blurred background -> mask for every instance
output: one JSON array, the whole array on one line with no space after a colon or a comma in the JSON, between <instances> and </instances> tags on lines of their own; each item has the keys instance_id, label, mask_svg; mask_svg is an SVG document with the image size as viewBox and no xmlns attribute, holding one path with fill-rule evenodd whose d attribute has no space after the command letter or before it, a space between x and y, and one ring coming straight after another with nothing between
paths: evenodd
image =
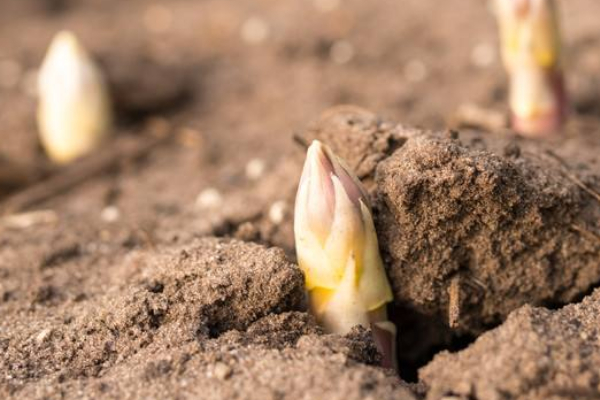
<instances>
[{"instance_id":1,"label":"blurred background","mask_svg":"<svg viewBox=\"0 0 600 400\"><path fill-rule=\"evenodd\" d=\"M0 190L3 197L56 173L40 146L36 121L37 73L53 35L66 28L74 32L101 66L109 82L117 119L113 138L150 138L174 131L175 143L154 149L143 164L120 163L120 174L88 174L66 197L50 191L49 201L41 205L75 216L86 215L99 220L108 206L118 207L119 215L137 223L162 220L161 214L184 214L199 205L205 209L228 207L246 210L237 219L246 221L253 212L242 204L250 203L262 210L275 200L289 197L279 185L294 187L296 170L285 162L298 148L291 138L330 106L349 103L364 107L392 120L429 129L443 129L451 124L459 107L468 103L503 115L507 108L507 81L498 50L497 28L490 0L431 1L415 0L133 0L2 0L0 7L0 158L16 162L26 178ZM574 115L564 134L598 138L600 114L600 27L597 20L600 4L597 0L559 0L565 46L566 74ZM270 176L280 174L259 186L263 175ZM213 228L198 228L201 233Z\"/></svg>"},{"instance_id":2,"label":"blurred background","mask_svg":"<svg viewBox=\"0 0 600 400\"><path fill-rule=\"evenodd\" d=\"M60 198L55 205L76 213L87 212L95 198L99 210L116 198L111 192L154 193L149 202L170 206L183 202L192 204L203 189L217 185L224 189L242 186L248 170L253 180L266 170L273 169L296 148L290 138L328 107L345 102L362 106L403 124L439 130L448 126L460 106L469 103L502 113L506 111L507 83L498 50L497 29L490 0L431 1L415 0L201 0L2 0L0 7L0 158L20 163L34 181L53 172L40 146L35 122L37 73L52 37L63 28L72 30L102 67L110 83L117 119L115 137L143 135L157 131L177 130L178 145L161 147L142 170L120 176L122 180L130 179L133 185L115 184L102 181L90 184L65 204ZM597 0L559 0L565 45L566 77L575 116L577 134L598 134L600 114L600 27L597 20L600 4ZM141 211L139 199L134 196L129 215Z\"/></svg>"},{"instance_id":3,"label":"blurred background","mask_svg":"<svg viewBox=\"0 0 600 400\"><path fill-rule=\"evenodd\" d=\"M330 106L349 103L365 107L393 120L430 129L443 129L451 123L459 106L469 103L501 113L506 111L507 84L498 49L497 29L490 0L431 1L415 0L205 0L2 0L0 7L0 159L8 158L19 163L37 179L48 174L48 162L40 146L35 122L37 73L52 37L63 28L72 30L102 67L108 79L117 117L115 136L142 136L155 131L177 130L177 145L161 147L142 170L129 174L134 186L119 184L119 190L132 193L153 192L152 203L165 204L193 203L204 188L215 186L239 188L249 169L251 177L274 168L296 148L291 137ZM585 122L569 129L598 136L600 113L600 28L597 21L600 5L597 0L559 0L565 45L566 78L575 114L572 120ZM97 207L102 209L113 191L101 196L90 185L69 204L56 203L74 213L87 212L94 199L101 199ZM141 211L137 199L131 201L131 214Z\"/></svg>"},{"instance_id":4,"label":"blurred background","mask_svg":"<svg viewBox=\"0 0 600 400\"><path fill-rule=\"evenodd\" d=\"M337 103L352 103L367 107L401 122L440 129L460 103L472 102L486 106L504 107L506 92L505 78L497 50L497 33L490 2L482 0L425 1L419 0L380 0L369 2L358 0L127 0L3 0L0 6L0 152L28 162L39 157L34 116L35 106L36 73L52 36L64 27L73 30L105 68L114 89L120 118L125 124L136 123L149 116L158 115L185 120L229 144L233 136L237 145L254 152L267 152L265 138L275 147L287 144L289 132L303 126L325 108ZM596 0L559 1L567 52L567 75L575 106L585 113L597 114L600 28L597 21L600 5Z\"/></svg>"}]
</instances>

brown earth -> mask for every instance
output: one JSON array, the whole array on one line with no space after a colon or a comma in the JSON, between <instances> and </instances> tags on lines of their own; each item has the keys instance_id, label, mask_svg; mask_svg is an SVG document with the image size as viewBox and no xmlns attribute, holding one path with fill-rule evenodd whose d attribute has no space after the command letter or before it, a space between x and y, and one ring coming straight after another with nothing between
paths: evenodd
<instances>
[{"instance_id":1,"label":"brown earth","mask_svg":"<svg viewBox=\"0 0 600 400\"><path fill-rule=\"evenodd\" d=\"M306 313L297 311L303 309L304 295L302 275L298 267L286 261L282 251L229 240L203 239L183 248L144 251L130 255L124 267L131 271L119 294L114 288L81 308L78 298L61 303L50 318L28 318L22 315L11 327L10 336L2 341L3 355L0 366L5 373L0 380L0 393L3 398L81 398L81 392L90 398L168 398L177 392L177 398L277 398L283 394L287 397L363 398L370 395L380 398L413 398L397 379L365 364L375 364L379 357L367 332L358 331L347 338L325 336ZM52 285L32 289L31 308L46 308L66 295ZM40 268L52 268L45 262Z\"/></svg>"},{"instance_id":2,"label":"brown earth","mask_svg":"<svg viewBox=\"0 0 600 400\"><path fill-rule=\"evenodd\" d=\"M598 399L600 392L600 342L598 334L600 303L600 292L596 291L581 303L567 306L557 311L526 306L512 313L502 326L481 336L470 348L457 354L442 353L421 371L421 378L431 387L426 399L521 399L534 400Z\"/></svg>"},{"instance_id":3,"label":"brown earth","mask_svg":"<svg viewBox=\"0 0 600 400\"><path fill-rule=\"evenodd\" d=\"M600 243L599 239L600 201L587 191L600 184L600 168L576 166L581 154L555 155L552 148L491 135L462 140L458 132L429 133L384 121L367 111L350 107L329 110L306 136L308 140L316 138L330 144L335 151L344 157L369 187L373 196L377 227L397 302L409 304L421 312L445 318L452 312L452 324L476 334L482 327L499 323L511 311L524 304L564 304L581 297L600 280Z\"/></svg>"},{"instance_id":4,"label":"brown earth","mask_svg":"<svg viewBox=\"0 0 600 400\"><path fill-rule=\"evenodd\" d=\"M23 399L95 398L386 399L565 399L600 398L595 311L600 303L597 293L580 302L600 281L600 204L594 196L600 189L600 103L597 17L600 3L593 0L561 2L565 30L568 80L573 108L572 119L558 138L541 144L480 126L451 133L459 106L472 102L502 118L506 94L504 73L495 48L496 30L485 1L429 2L418 0L349 1L136 0L3 0L0 6L0 189L0 366L0 398ZM398 325L401 378L414 381L421 366L421 383L411 386L376 366L378 357L366 331L358 330L346 338L323 334L304 310L302 276L294 261L291 211L304 151L293 135L305 141L319 137L346 158L372 193L381 245L397 299L390 311ZM72 28L106 69L119 118L114 140L104 151L64 170L50 165L39 146L35 124L34 74L55 31ZM331 106L350 103L370 108L385 118L356 107L335 108L309 124ZM454 354L437 352L467 348Z\"/></svg>"}]
</instances>

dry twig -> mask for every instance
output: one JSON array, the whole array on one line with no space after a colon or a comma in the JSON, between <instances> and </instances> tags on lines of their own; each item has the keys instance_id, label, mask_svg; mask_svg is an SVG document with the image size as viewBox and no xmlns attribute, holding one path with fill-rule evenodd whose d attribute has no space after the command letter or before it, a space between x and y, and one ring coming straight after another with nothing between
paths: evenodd
<instances>
[{"instance_id":1,"label":"dry twig","mask_svg":"<svg viewBox=\"0 0 600 400\"><path fill-rule=\"evenodd\" d=\"M459 320L461 311L460 306L461 299L460 296L461 292L460 281L460 275L456 274L451 280L450 285L448 288L449 301L448 310L448 323L451 328L457 328Z\"/></svg>"},{"instance_id":2,"label":"dry twig","mask_svg":"<svg viewBox=\"0 0 600 400\"><path fill-rule=\"evenodd\" d=\"M171 139L172 134L156 137L150 137L146 136L139 139L125 138L119 139L97 153L74 163L47 179L33 185L9 197L0 204L0 215L6 215L20 212L28 208L67 191L95 176L105 173L123 163L128 163L140 158L159 145Z\"/></svg>"},{"instance_id":3,"label":"dry twig","mask_svg":"<svg viewBox=\"0 0 600 400\"><path fill-rule=\"evenodd\" d=\"M600 234L597 233L581 226L572 223L571 228L574 230L578 232L589 239L594 240L600 242Z\"/></svg>"},{"instance_id":4,"label":"dry twig","mask_svg":"<svg viewBox=\"0 0 600 400\"><path fill-rule=\"evenodd\" d=\"M546 150L546 154L547 154L554 159L560 163L563 168L563 172L568 179L569 179L579 187L585 191L593 197L600 203L600 194L591 188L575 175L569 171L569 167L567 163L557 154L550 150Z\"/></svg>"},{"instance_id":5,"label":"dry twig","mask_svg":"<svg viewBox=\"0 0 600 400\"><path fill-rule=\"evenodd\" d=\"M309 147L309 143L299 134L298 133L294 133L292 137L293 142L298 145L304 150L305 150Z\"/></svg>"},{"instance_id":6,"label":"dry twig","mask_svg":"<svg viewBox=\"0 0 600 400\"><path fill-rule=\"evenodd\" d=\"M38 210L36 211L28 212L17 214L8 215L0 218L0 229L25 229L33 226L45 224L55 224L58 220L58 215L52 210Z\"/></svg>"},{"instance_id":7,"label":"dry twig","mask_svg":"<svg viewBox=\"0 0 600 400\"><path fill-rule=\"evenodd\" d=\"M491 109L487 109L472 103L467 103L460 105L450 120L450 125L455 128L474 128L494 132L503 131L508 128L508 118L504 113Z\"/></svg>"}]
</instances>

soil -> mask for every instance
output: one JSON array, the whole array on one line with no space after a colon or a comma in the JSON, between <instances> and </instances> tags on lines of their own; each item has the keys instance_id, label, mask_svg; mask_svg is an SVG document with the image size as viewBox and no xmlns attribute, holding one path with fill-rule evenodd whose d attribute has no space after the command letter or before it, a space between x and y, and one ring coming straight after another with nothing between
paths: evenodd
<instances>
[{"instance_id":1,"label":"soil","mask_svg":"<svg viewBox=\"0 0 600 400\"><path fill-rule=\"evenodd\" d=\"M427 132L407 128L384 121L372 113L353 107L340 107L327 112L308 133L307 140L315 138L330 144L335 151L343 156L371 189L381 247L385 255L397 302L409 304L420 312L445 318L452 316L452 326L477 334L482 328L499 323L513 310L524 304L564 304L582 297L600 278L600 247L597 234L600 217L600 201L585 190L598 185L600 168L571 166L581 160L581 154L555 154L551 146L531 145L514 138L488 136L462 139L458 132Z\"/></svg>"},{"instance_id":2,"label":"soil","mask_svg":"<svg viewBox=\"0 0 600 400\"><path fill-rule=\"evenodd\" d=\"M597 322L600 274L600 105L597 15L600 3L593 0L561 1L572 117L558 137L541 143L520 138L505 130L457 122L457 109L470 102L502 118L505 111L505 78L496 48L496 29L486 1L455 2L330 0L257 1L225 0L84 0L3 0L0 6L0 294L0 398L17 399L302 399L600 399ZM399 329L400 376L377 367L378 356L368 331L357 329L346 337L324 334L306 312L302 274L293 261L292 208L306 143L313 139L324 140L352 166L371 193L381 248L396 297L389 310ZM101 151L67 168L51 166L40 148L35 123L35 75L51 37L63 27L74 30L107 72L118 118L113 140Z\"/></svg>"},{"instance_id":3,"label":"soil","mask_svg":"<svg viewBox=\"0 0 600 400\"><path fill-rule=\"evenodd\" d=\"M94 300L79 299L60 301L69 295L54 286L33 287L30 299L31 314L35 315L54 305L51 318L15 318L9 326L12 335L3 341L2 392L4 398L81 398L81 392L90 398L167 398L177 392L177 398L277 398L279 392L293 398L306 393L315 398L330 391L332 398L360 398L370 395L380 398L413 398L397 379L371 366L379 361L379 355L367 331L357 331L345 338L325 336L309 315L303 312L304 295L303 278L299 268L286 260L282 251L225 239L206 238L182 248L143 251L128 256L126 284L118 291L114 286ZM38 268L53 268L46 257ZM346 391L337 392L340 383ZM321 383L314 387L314 379Z\"/></svg>"},{"instance_id":4,"label":"soil","mask_svg":"<svg viewBox=\"0 0 600 400\"><path fill-rule=\"evenodd\" d=\"M458 354L442 353L421 371L421 377L430 387L427 399L449 398L454 399L553 399L597 399L600 388L600 376L598 370L600 363L600 343L598 339L598 323L600 291L596 291L581 303L567 306L557 311L525 306L514 312L502 326L481 336L470 348Z\"/></svg>"}]
</instances>

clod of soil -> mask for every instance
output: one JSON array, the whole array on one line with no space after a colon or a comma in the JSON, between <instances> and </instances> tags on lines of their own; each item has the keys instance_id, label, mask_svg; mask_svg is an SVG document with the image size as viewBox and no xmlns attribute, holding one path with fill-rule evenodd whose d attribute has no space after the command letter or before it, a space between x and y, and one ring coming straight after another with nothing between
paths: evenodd
<instances>
[{"instance_id":1,"label":"clod of soil","mask_svg":"<svg viewBox=\"0 0 600 400\"><path fill-rule=\"evenodd\" d=\"M90 398L153 399L176 398L239 399L362 399L366 398L415 400L406 386L396 377L378 368L379 355L368 331L357 329L347 336L325 335L312 318L304 312L304 288L303 277L298 267L288 262L281 250L232 240L208 238L183 247L143 251L119 258L125 281L95 298L84 298L56 310L53 318L25 323L22 315L13 315L14 321L3 321L3 326L12 326L12 330L0 330L0 397L10 399L80 399L83 392ZM62 268L68 257L82 257L81 250L59 253L52 262L39 268ZM33 299L31 305L43 309L47 303Z\"/></svg>"},{"instance_id":2,"label":"clod of soil","mask_svg":"<svg viewBox=\"0 0 600 400\"><path fill-rule=\"evenodd\" d=\"M579 298L600 281L600 238L599 234L600 204L591 194L593 185L600 182L596 171L569 168L570 158L564 160L534 142L510 143L505 137L483 136L464 144L455 132L433 133L410 129L383 121L370 112L352 107L341 107L330 111L305 135L308 140L317 138L327 143L355 169L368 185L373 196L377 229L397 302L408 304L425 314L436 315L468 332L477 333L483 328L500 322L513 310L524 304L564 304ZM492 152L486 149L504 148L504 152Z\"/></svg>"},{"instance_id":3,"label":"clod of soil","mask_svg":"<svg viewBox=\"0 0 600 400\"><path fill-rule=\"evenodd\" d=\"M450 399L463 400L497 400L510 398L516 400L548 400L595 399L600 398L600 343L598 333L600 322L600 289L579 304L567 306L557 311L525 306L511 314L502 326L481 336L473 346L456 354L441 353L427 366L420 371L421 377L430 387L426 400Z\"/></svg>"}]
</instances>

